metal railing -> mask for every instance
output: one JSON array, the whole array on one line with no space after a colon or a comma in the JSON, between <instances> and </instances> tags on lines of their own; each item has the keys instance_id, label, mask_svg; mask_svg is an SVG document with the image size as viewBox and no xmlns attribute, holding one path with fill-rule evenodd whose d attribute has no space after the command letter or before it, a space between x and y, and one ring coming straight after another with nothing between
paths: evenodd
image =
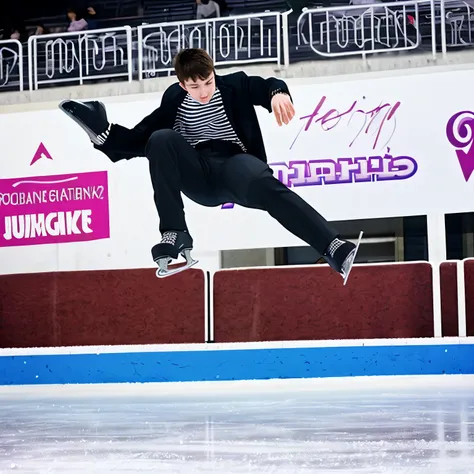
<instances>
[{"instance_id":1,"label":"metal railing","mask_svg":"<svg viewBox=\"0 0 474 474\"><path fill-rule=\"evenodd\" d=\"M441 23L441 48L444 55L447 51L447 47L459 47L463 46L474 45L474 1L467 3L466 1L454 0L439 0Z\"/></svg>"},{"instance_id":2,"label":"metal railing","mask_svg":"<svg viewBox=\"0 0 474 474\"><path fill-rule=\"evenodd\" d=\"M159 72L169 72L173 71L172 61L179 49L189 47L197 47L206 49L213 59L216 65L225 65L264 62L274 62L281 65L281 12L267 12L266 13L208 19L145 25L138 26L138 78L153 77Z\"/></svg>"},{"instance_id":3,"label":"metal railing","mask_svg":"<svg viewBox=\"0 0 474 474\"><path fill-rule=\"evenodd\" d=\"M17 40L5 40L0 42L0 90L7 90L11 89L23 91L24 87L23 64L24 57L22 44Z\"/></svg>"},{"instance_id":4,"label":"metal railing","mask_svg":"<svg viewBox=\"0 0 474 474\"><path fill-rule=\"evenodd\" d=\"M75 32L31 36L28 41L28 56L29 86L30 90L37 90L40 84L55 84L67 82L74 82L82 85L86 81L122 77L127 77L129 82L133 80L132 29L129 25L122 27Z\"/></svg>"},{"instance_id":5,"label":"metal railing","mask_svg":"<svg viewBox=\"0 0 474 474\"><path fill-rule=\"evenodd\" d=\"M431 17L431 49L433 56L436 56L436 26L435 21L436 13L434 0L411 0L407 1L346 6L317 9L308 9L300 15L297 25L297 37L298 47L308 45L311 50L318 55L326 57L331 57L363 55L388 52L413 50L421 46L422 36L420 32L420 7L424 5L428 6Z\"/></svg>"},{"instance_id":6,"label":"metal railing","mask_svg":"<svg viewBox=\"0 0 474 474\"><path fill-rule=\"evenodd\" d=\"M268 12L256 14L144 25L134 28L128 26L87 31L31 36L28 41L28 88L36 91L40 86L65 83L82 85L86 82L122 78L129 81L173 73L172 60L178 50L184 47L203 47L210 53L217 65L233 65L259 63L270 63L287 66L291 60L305 60L346 56L359 56L363 58L370 54L415 50L428 51L435 57L440 49L445 56L448 48L462 47L474 45L474 0L404 0L396 2L312 9L304 10L298 19L295 33L288 23L288 12ZM24 66L23 45L16 40L0 41L0 90L23 90Z\"/></svg>"}]
</instances>

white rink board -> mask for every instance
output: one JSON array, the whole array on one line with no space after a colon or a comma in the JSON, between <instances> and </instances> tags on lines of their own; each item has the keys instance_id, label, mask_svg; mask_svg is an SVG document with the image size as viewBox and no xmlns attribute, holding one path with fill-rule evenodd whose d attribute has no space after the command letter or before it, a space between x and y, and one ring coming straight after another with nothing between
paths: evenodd
<instances>
[{"instance_id":1,"label":"white rink board","mask_svg":"<svg viewBox=\"0 0 474 474\"><path fill-rule=\"evenodd\" d=\"M364 179L364 167L369 162L374 173L385 180L318 185L317 166L309 167L312 172L307 178L311 185L291 187L329 220L340 220L417 215L442 215L446 213L471 211L474 200L473 176L469 181L464 178L454 146L448 140L446 130L449 119L460 111L474 111L474 101L466 94L474 81L474 71L455 71L385 78L374 78L322 84L292 86L292 80L287 80L295 102L297 117L290 126L278 129L274 117L263 109L258 110L270 165L298 184L303 179L298 162L284 172L291 161L327 160L342 163L341 159L360 158L359 179ZM86 136L75 123L58 110L49 110L0 115L0 138L2 145L0 160L1 178L35 177L106 170L108 174L110 225L110 239L81 242L0 248L0 273L34 272L39 271L152 267L150 248L159 240L158 225L146 158L139 158L114 164L98 151L94 150ZM206 260L215 264L218 250L291 246L303 244L264 212L240 208L226 209L201 207L185 199L187 220L195 241L196 255L205 266ZM132 126L159 105L161 94L144 94L140 100L128 101L126 97L105 101L110 121ZM32 158L41 142L54 159L42 158L30 166ZM308 120L299 118L311 115L319 103L321 108L307 131L302 130ZM399 175L414 173L410 178L394 180L389 166L400 166ZM465 136L466 153L472 144L472 131ZM441 94L447 84L457 84L446 94ZM346 166L339 171L344 174L350 167ZM381 172L374 172L378 162Z\"/></svg>"}]
</instances>

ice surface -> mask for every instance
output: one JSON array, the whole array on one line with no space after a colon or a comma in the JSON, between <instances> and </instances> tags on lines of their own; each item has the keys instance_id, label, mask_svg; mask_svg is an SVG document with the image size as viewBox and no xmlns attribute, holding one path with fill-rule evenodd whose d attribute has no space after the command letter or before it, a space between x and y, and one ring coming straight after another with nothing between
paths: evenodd
<instances>
[{"instance_id":1,"label":"ice surface","mask_svg":"<svg viewBox=\"0 0 474 474\"><path fill-rule=\"evenodd\" d=\"M156 384L144 385L0 387L0 473L219 473L223 474L244 473L414 473L474 473L474 377L468 376L370 378L308 381L303 380L193 384Z\"/></svg>"}]
</instances>

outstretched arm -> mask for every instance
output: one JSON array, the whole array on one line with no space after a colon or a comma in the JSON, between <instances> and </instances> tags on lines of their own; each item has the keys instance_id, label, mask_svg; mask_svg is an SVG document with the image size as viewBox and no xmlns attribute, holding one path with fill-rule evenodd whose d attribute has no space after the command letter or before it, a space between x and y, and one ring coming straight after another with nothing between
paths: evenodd
<instances>
[{"instance_id":1,"label":"outstretched arm","mask_svg":"<svg viewBox=\"0 0 474 474\"><path fill-rule=\"evenodd\" d=\"M274 113L279 127L283 123L287 124L294 117L295 112L290 92L288 86L283 80L273 77L265 79L259 76L248 76L244 73L245 88L249 94L254 105L260 105L269 111Z\"/></svg>"}]
</instances>

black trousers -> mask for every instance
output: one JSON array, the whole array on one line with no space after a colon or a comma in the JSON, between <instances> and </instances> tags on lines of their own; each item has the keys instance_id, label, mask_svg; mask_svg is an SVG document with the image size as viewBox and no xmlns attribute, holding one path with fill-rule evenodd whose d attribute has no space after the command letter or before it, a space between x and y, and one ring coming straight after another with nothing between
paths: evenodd
<instances>
[{"instance_id":1,"label":"black trousers","mask_svg":"<svg viewBox=\"0 0 474 474\"><path fill-rule=\"evenodd\" d=\"M323 217L299 196L274 177L273 172L269 166L254 156L241 152L239 147L222 141L210 142L201 148L191 146L182 136L170 129L165 129L154 132L147 143L146 151L154 193L155 202L160 220L160 231L175 230L187 230L183 203L181 193L200 205L212 207L231 202L246 207L266 211L290 232L302 239L321 254L325 252L329 244L338 234Z\"/></svg>"}]
</instances>

